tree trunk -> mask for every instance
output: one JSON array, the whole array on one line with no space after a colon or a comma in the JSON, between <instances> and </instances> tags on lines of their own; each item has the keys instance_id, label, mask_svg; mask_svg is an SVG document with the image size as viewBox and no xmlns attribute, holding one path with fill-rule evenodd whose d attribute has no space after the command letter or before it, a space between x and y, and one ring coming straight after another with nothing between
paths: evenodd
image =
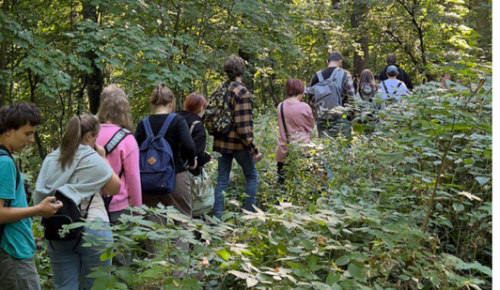
<instances>
[{"instance_id":1,"label":"tree trunk","mask_svg":"<svg viewBox=\"0 0 500 290\"><path fill-rule=\"evenodd\" d=\"M6 71L7 67L7 43L5 39L5 37L1 43L0 52L0 70L2 71ZM5 104L7 88L7 84L3 82L7 81L4 79L2 83L0 83L0 107L1 107ZM7 14L9 7L9 0L4 0L2 6L2 10L4 14Z\"/></svg>"},{"instance_id":2,"label":"tree trunk","mask_svg":"<svg viewBox=\"0 0 500 290\"><path fill-rule=\"evenodd\" d=\"M100 95L102 91L104 84L104 76L102 70L98 68L96 64L97 54L93 51L88 51L84 53L84 57L90 60L92 64L92 72L86 75L87 85L87 92L89 104L89 109L92 114L96 114L99 108L100 102ZM82 12L84 19L86 19L97 22L98 20L97 7L88 3L83 4ZM78 108L78 111L81 111L81 108Z\"/></svg>"},{"instance_id":3,"label":"tree trunk","mask_svg":"<svg viewBox=\"0 0 500 290\"><path fill-rule=\"evenodd\" d=\"M367 10L367 5L363 3L359 0L355 0L353 4L353 12L351 15L351 24L353 32L355 37L355 41L360 44L360 47L362 51L362 55L357 51L355 52L353 57L354 65L354 75L359 75L368 66L369 54L369 39L366 33L360 25L362 21Z\"/></svg>"}]
</instances>

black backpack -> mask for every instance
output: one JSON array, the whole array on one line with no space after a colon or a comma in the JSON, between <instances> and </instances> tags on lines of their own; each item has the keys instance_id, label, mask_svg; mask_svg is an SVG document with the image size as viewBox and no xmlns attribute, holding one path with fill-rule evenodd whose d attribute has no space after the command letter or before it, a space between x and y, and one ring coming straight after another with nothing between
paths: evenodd
<instances>
[{"instance_id":1,"label":"black backpack","mask_svg":"<svg viewBox=\"0 0 500 290\"><path fill-rule=\"evenodd\" d=\"M42 224L44 228L44 237L49 241L57 241L78 240L75 244L75 249L81 239L83 228L82 226L67 230L62 229L64 225L69 225L76 222L83 222L83 220L87 218L89 208L95 195L91 197L84 215L82 215L80 207L76 205L74 201L57 190L54 195L58 201L61 201L63 205L53 216L46 218L42 218Z\"/></svg>"},{"instance_id":2,"label":"black backpack","mask_svg":"<svg viewBox=\"0 0 500 290\"><path fill-rule=\"evenodd\" d=\"M231 132L233 124L233 112L230 105L229 96L230 93L228 89L230 85L229 80L217 87L210 97L208 97L206 110L203 119L203 123L205 128L210 135L217 136L223 136L228 134Z\"/></svg>"}]
</instances>

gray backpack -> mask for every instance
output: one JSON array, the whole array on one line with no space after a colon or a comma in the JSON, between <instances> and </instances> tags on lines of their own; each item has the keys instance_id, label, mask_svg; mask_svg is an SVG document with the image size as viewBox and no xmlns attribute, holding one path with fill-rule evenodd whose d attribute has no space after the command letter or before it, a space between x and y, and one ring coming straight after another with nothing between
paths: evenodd
<instances>
[{"instance_id":1,"label":"gray backpack","mask_svg":"<svg viewBox=\"0 0 500 290\"><path fill-rule=\"evenodd\" d=\"M330 77L326 79L324 79L321 71L316 72L319 82L313 86L308 89L307 93L314 95L314 102L318 118L324 119L338 115L333 109L342 106L342 97L343 85L345 82L347 74L343 69L335 68Z\"/></svg>"}]
</instances>

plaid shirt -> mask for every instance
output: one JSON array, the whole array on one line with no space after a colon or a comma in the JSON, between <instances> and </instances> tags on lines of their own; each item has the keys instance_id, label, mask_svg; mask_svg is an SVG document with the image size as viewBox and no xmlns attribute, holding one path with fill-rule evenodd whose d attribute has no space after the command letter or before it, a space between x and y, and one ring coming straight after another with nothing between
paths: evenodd
<instances>
[{"instance_id":1,"label":"plaid shirt","mask_svg":"<svg viewBox=\"0 0 500 290\"><path fill-rule=\"evenodd\" d=\"M238 150L249 150L251 155L254 156L258 154L258 150L254 143L253 130L253 123L252 104L250 98L251 94L242 83L236 82L232 82L229 86L228 90L230 94L229 97L230 105L233 109L234 115L234 122L230 133L224 136L215 136L214 138L213 151L224 153L231 153Z\"/></svg>"}]
</instances>

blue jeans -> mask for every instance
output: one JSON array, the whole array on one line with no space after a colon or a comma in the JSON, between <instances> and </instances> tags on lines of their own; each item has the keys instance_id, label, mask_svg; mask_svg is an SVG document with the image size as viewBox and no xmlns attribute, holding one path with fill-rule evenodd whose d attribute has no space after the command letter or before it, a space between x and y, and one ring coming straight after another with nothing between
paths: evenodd
<instances>
[{"instance_id":1,"label":"blue jeans","mask_svg":"<svg viewBox=\"0 0 500 290\"><path fill-rule=\"evenodd\" d=\"M84 228L84 232L90 234L89 238L93 241L93 245L89 247L81 246L86 242L83 236L76 248L74 247L77 240L71 241L54 241L48 242L48 251L50 260L52 265L54 285L54 290L76 290L81 289L90 290L96 278L89 278L88 275L93 272L92 268L100 266L111 266L112 259L101 261L100 256L105 252L106 248L112 245L113 240L111 230L97 230ZM79 286L81 280L83 283L83 288Z\"/></svg>"},{"instance_id":2,"label":"blue jeans","mask_svg":"<svg viewBox=\"0 0 500 290\"><path fill-rule=\"evenodd\" d=\"M246 180L246 186L245 190L246 194L244 209L255 212L252 205L256 205L256 195L258 183L258 172L255 166L255 163L253 158L247 150L238 150L231 153L222 153L222 156L218 158L218 174L217 183L214 192L215 201L214 204L214 214L217 218L221 218L225 209L224 203L225 197L223 193L227 188L229 181L233 157L241 167Z\"/></svg>"}]
</instances>

